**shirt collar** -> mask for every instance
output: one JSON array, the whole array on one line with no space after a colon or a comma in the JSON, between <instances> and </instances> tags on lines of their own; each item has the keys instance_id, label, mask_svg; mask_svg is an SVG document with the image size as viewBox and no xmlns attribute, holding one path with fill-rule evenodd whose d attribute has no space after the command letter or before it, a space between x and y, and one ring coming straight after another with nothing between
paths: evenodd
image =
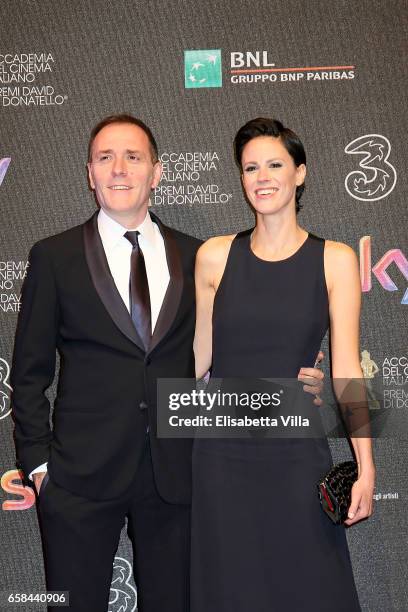
<instances>
[{"instance_id":1,"label":"shirt collar","mask_svg":"<svg viewBox=\"0 0 408 612\"><path fill-rule=\"evenodd\" d=\"M114 248L121 240L125 233L129 230L110 217L103 209L100 209L97 220L98 224L98 229L104 246ZM155 231L153 222L148 211L147 210L146 216L142 223L137 227L131 229L139 231L141 235L148 243L153 244L155 239Z\"/></svg>"}]
</instances>

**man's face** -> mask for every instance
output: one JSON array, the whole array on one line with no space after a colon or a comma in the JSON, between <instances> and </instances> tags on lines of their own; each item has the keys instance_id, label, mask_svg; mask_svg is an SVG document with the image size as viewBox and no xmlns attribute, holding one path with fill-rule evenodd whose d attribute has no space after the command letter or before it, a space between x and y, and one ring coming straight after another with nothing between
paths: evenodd
<instances>
[{"instance_id":1,"label":"man's face","mask_svg":"<svg viewBox=\"0 0 408 612\"><path fill-rule=\"evenodd\" d=\"M88 164L88 169L90 184L96 195L99 204L106 213L119 220L123 217L136 216L142 221L147 209L151 190L158 185L161 175L161 166L160 162L153 163L149 139L143 130L134 124L124 124L118 123L106 126L97 134L92 145L91 160Z\"/></svg>"}]
</instances>

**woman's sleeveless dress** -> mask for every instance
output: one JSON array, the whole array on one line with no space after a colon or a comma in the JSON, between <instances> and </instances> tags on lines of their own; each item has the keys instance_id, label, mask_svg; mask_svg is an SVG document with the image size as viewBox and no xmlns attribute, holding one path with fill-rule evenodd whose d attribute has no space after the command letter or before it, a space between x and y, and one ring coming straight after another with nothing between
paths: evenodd
<instances>
[{"instance_id":1,"label":"woman's sleeveless dress","mask_svg":"<svg viewBox=\"0 0 408 612\"><path fill-rule=\"evenodd\" d=\"M192 566L191 586L192 602L191 612L359 612L360 608L353 577L344 527L333 525L321 509L317 495L316 483L333 463L326 439L306 439L250 438L246 439L196 439L193 453ZM240 233L233 240L222 280L215 297L213 316L213 362L212 377L269 377L296 378L301 366L313 367L321 343L329 324L328 299L324 273L324 240L310 234L298 251L287 259L275 262L262 261L250 250L251 229Z\"/></svg>"}]
</instances>

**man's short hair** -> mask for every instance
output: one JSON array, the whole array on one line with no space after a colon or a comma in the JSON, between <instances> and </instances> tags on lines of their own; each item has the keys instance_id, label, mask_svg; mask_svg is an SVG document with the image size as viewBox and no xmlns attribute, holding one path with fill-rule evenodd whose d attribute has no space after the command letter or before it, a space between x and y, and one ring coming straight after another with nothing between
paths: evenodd
<instances>
[{"instance_id":1,"label":"man's short hair","mask_svg":"<svg viewBox=\"0 0 408 612\"><path fill-rule=\"evenodd\" d=\"M158 149L156 141L150 128L141 120L129 114L124 114L111 115L101 120L99 123L95 125L91 132L88 147L88 162L92 162L92 149L93 143L98 133L106 126L114 124L132 124L142 129L148 138L150 146L152 161L155 164L158 160Z\"/></svg>"}]
</instances>

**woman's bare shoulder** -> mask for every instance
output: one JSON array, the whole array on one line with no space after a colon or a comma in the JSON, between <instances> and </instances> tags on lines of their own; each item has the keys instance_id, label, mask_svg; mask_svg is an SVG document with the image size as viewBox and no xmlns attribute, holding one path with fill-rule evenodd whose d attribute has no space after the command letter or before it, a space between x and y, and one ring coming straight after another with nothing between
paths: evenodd
<instances>
[{"instance_id":1,"label":"woman's bare shoulder","mask_svg":"<svg viewBox=\"0 0 408 612\"><path fill-rule=\"evenodd\" d=\"M201 245L197 253L197 259L198 263L216 265L222 263L228 255L232 242L237 234L230 234L232 235L216 236L209 239Z\"/></svg>"},{"instance_id":2,"label":"woman's bare shoulder","mask_svg":"<svg viewBox=\"0 0 408 612\"><path fill-rule=\"evenodd\" d=\"M351 247L344 243L330 240L325 240L325 258L328 264L335 267L351 266L350 265L354 266L357 261L357 257L355 251Z\"/></svg>"},{"instance_id":3,"label":"woman's bare shoulder","mask_svg":"<svg viewBox=\"0 0 408 612\"><path fill-rule=\"evenodd\" d=\"M334 241L327 240L325 243L324 262L326 280L329 292L335 287L342 287L352 285L359 286L359 266L357 256L353 249L349 246L343 243Z\"/></svg>"}]
</instances>

